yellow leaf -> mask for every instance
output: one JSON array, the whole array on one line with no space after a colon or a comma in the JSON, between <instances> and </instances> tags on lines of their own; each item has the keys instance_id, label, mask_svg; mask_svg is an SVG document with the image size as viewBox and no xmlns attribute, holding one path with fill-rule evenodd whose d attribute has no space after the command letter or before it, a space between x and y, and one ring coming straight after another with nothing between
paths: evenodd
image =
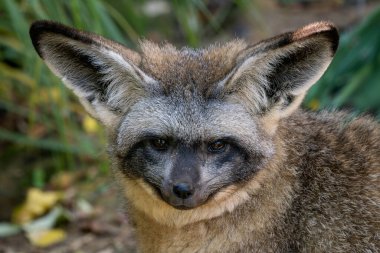
<instances>
[{"instance_id":1,"label":"yellow leaf","mask_svg":"<svg viewBox=\"0 0 380 253\"><path fill-rule=\"evenodd\" d=\"M28 233L27 236L32 245L40 247L47 247L53 244L55 244L64 240L67 236L65 231L61 229L50 229L52 230L37 231L31 232L33 233Z\"/></svg>"},{"instance_id":2,"label":"yellow leaf","mask_svg":"<svg viewBox=\"0 0 380 253\"><path fill-rule=\"evenodd\" d=\"M53 87L48 91L50 91L50 95L53 100L59 102L60 102L61 97L62 95L60 89L57 87Z\"/></svg>"},{"instance_id":3,"label":"yellow leaf","mask_svg":"<svg viewBox=\"0 0 380 253\"><path fill-rule=\"evenodd\" d=\"M86 132L91 133L96 133L98 131L99 127L97 122L93 118L89 116L85 116L85 118L83 120L83 126Z\"/></svg>"},{"instance_id":4,"label":"yellow leaf","mask_svg":"<svg viewBox=\"0 0 380 253\"><path fill-rule=\"evenodd\" d=\"M312 110L317 110L320 106L320 102L316 99L314 99L310 101L308 106L310 106L308 107Z\"/></svg>"},{"instance_id":5,"label":"yellow leaf","mask_svg":"<svg viewBox=\"0 0 380 253\"><path fill-rule=\"evenodd\" d=\"M51 209L62 197L62 193L58 192L48 191L42 191L36 188L31 188L28 190L27 197L25 203L18 208L14 210L13 215L13 222L17 224L23 224L30 221L35 218L43 214L47 211Z\"/></svg>"}]
</instances>

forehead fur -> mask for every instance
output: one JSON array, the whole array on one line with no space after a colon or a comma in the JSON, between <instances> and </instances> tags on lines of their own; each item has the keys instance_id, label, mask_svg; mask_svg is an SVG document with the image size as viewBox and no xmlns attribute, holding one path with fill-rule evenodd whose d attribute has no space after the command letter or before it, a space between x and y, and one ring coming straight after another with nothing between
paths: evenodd
<instances>
[{"instance_id":1,"label":"forehead fur","mask_svg":"<svg viewBox=\"0 0 380 253\"><path fill-rule=\"evenodd\" d=\"M212 84L220 80L230 72L236 64L237 55L248 46L241 40L235 40L221 45L213 45L203 49L193 49L185 47L180 49L175 48L173 45L169 44L158 45L149 41L141 41L142 58L141 67L146 73L150 75L161 83L166 91L179 86L194 86L201 90L207 89L208 85Z\"/></svg>"}]
</instances>

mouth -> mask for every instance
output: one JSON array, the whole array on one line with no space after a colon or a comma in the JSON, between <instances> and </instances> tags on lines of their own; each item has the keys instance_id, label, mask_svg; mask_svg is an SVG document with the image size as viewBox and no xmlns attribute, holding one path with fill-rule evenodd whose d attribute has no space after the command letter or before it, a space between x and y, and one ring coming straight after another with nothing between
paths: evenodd
<instances>
[{"instance_id":1,"label":"mouth","mask_svg":"<svg viewBox=\"0 0 380 253\"><path fill-rule=\"evenodd\" d=\"M190 210L196 208L194 207L189 207L184 205L174 206L172 204L173 207L179 210Z\"/></svg>"},{"instance_id":2,"label":"mouth","mask_svg":"<svg viewBox=\"0 0 380 253\"><path fill-rule=\"evenodd\" d=\"M220 189L217 190L209 194L201 200L195 201L185 202L182 204L177 204L172 202L174 201L169 201L164 198L160 191L159 195L160 197L160 198L167 203L173 207L180 210L189 210L197 208L206 204L217 195Z\"/></svg>"}]
</instances>

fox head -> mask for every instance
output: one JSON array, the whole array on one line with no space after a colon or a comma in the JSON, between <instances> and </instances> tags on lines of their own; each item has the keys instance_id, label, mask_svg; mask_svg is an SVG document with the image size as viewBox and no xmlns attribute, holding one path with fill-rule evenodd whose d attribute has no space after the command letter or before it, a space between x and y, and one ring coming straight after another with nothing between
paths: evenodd
<instances>
[{"instance_id":1,"label":"fox head","mask_svg":"<svg viewBox=\"0 0 380 253\"><path fill-rule=\"evenodd\" d=\"M248 45L239 39L223 45L215 45L205 49L176 48L169 44L158 45L148 41L141 42L140 53L133 51L105 38L48 21L38 21L31 26L30 33L34 47L49 67L78 97L88 112L105 126L109 137L109 152L117 178L123 184L127 185L126 194L132 205L160 219L158 209L165 209L173 215L203 216L194 214L195 210L205 210L213 205L224 206L215 202L227 198L232 198L220 211L233 208L245 196L235 194L236 189L255 178L276 153L275 139L277 126L282 118L288 117L300 104L306 92L322 75L330 63L337 48L339 36L336 29L332 24L324 22L314 23L292 32L286 33L254 45Z\"/></svg>"}]
</instances>

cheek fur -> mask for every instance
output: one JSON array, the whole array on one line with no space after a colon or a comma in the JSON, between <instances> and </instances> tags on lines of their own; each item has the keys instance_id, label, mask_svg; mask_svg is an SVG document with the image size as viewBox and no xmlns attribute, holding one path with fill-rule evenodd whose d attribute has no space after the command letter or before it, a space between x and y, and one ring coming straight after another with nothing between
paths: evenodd
<instances>
[{"instance_id":1,"label":"cheek fur","mask_svg":"<svg viewBox=\"0 0 380 253\"><path fill-rule=\"evenodd\" d=\"M207 191L217 191L230 185L246 181L252 178L256 173L262 166L264 160L263 155L259 154L249 154L241 148L233 147L227 152L219 155L210 160L210 158L208 162L204 169L203 174L203 180L206 185Z\"/></svg>"},{"instance_id":2,"label":"cheek fur","mask_svg":"<svg viewBox=\"0 0 380 253\"><path fill-rule=\"evenodd\" d=\"M128 174L133 174L134 176L141 177L143 176L145 171L146 171L156 163L158 162L156 156L148 149L144 143L138 143L129 151L128 152L126 156L122 158L122 170L125 174L130 175Z\"/></svg>"},{"instance_id":3,"label":"cheek fur","mask_svg":"<svg viewBox=\"0 0 380 253\"><path fill-rule=\"evenodd\" d=\"M143 143L138 143L128 152L126 156L121 159L120 164L120 169L124 175L130 178L140 178L150 185L156 190L160 188L162 184L165 172L168 167L168 161L170 161L170 152L164 152L156 151L151 148Z\"/></svg>"}]
</instances>

